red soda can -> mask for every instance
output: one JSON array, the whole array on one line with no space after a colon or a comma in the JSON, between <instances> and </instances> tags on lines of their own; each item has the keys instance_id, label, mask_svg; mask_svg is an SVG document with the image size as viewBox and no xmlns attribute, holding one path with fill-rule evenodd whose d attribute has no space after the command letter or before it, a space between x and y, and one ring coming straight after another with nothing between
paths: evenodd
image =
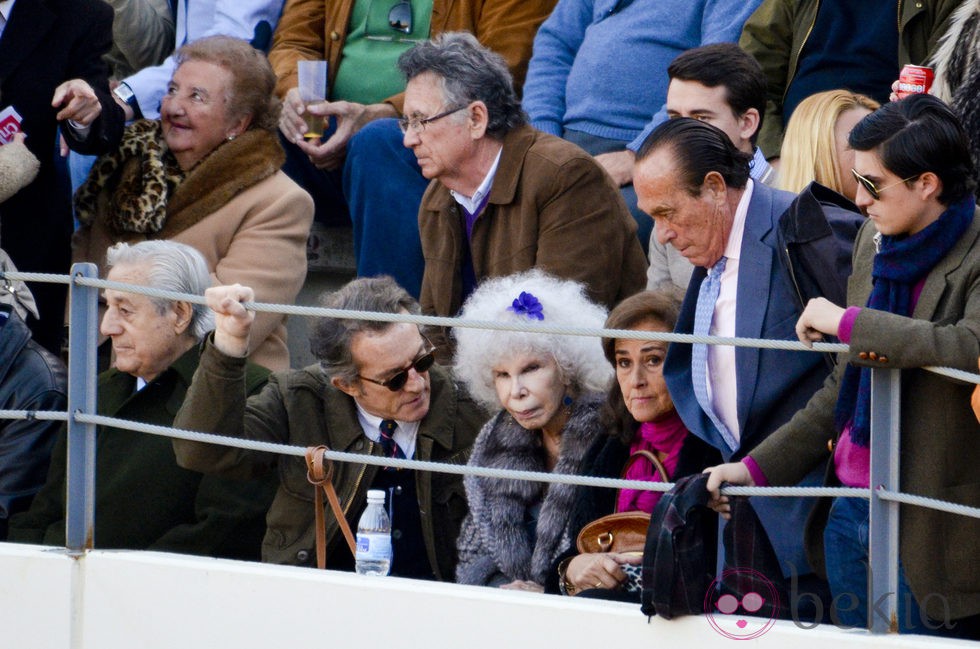
<instances>
[{"instance_id":1,"label":"red soda can","mask_svg":"<svg viewBox=\"0 0 980 649\"><path fill-rule=\"evenodd\" d=\"M921 94L928 93L934 80L934 73L933 68L908 64L902 68L899 78L897 97L901 99L913 94Z\"/></svg>"}]
</instances>

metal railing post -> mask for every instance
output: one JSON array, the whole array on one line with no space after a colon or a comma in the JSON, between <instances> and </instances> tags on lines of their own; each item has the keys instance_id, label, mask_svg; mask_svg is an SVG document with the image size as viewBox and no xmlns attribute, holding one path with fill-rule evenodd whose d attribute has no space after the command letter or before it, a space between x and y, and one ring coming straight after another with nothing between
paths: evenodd
<instances>
[{"instance_id":1,"label":"metal railing post","mask_svg":"<svg viewBox=\"0 0 980 649\"><path fill-rule=\"evenodd\" d=\"M66 507L66 546L70 554L80 554L94 546L94 510L96 425L77 422L74 417L75 413L96 414L96 394L97 372L96 356L98 335L98 289L73 283L69 285L70 309L67 444ZM98 278L96 265L89 263L73 264L71 271L71 277Z\"/></svg>"},{"instance_id":2,"label":"metal railing post","mask_svg":"<svg viewBox=\"0 0 980 649\"><path fill-rule=\"evenodd\" d=\"M871 381L871 441L870 474L871 497L870 501L868 614L872 633L897 633L899 629L898 560L899 503L879 499L875 490L882 488L898 492L899 488L900 415L900 370L873 369Z\"/></svg>"}]
</instances>

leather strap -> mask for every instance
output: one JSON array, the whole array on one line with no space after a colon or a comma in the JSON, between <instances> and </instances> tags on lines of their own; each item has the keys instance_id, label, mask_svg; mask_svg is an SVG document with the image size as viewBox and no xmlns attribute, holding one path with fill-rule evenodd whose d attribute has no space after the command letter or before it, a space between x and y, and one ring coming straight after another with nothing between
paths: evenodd
<instances>
[{"instance_id":1,"label":"leather strap","mask_svg":"<svg viewBox=\"0 0 980 649\"><path fill-rule=\"evenodd\" d=\"M621 479L625 479L628 470L634 462L642 458L648 460L654 468L655 474L659 472L662 482L669 482L668 472L662 463L656 456L656 455L648 450L642 449L632 453L625 464L620 475ZM618 489L615 502L619 503L619 496L622 492L622 489Z\"/></svg>"},{"instance_id":2,"label":"leather strap","mask_svg":"<svg viewBox=\"0 0 980 649\"><path fill-rule=\"evenodd\" d=\"M318 569L326 569L326 535L324 513L323 494L325 494L352 554L356 554L356 543L350 527L345 517L332 482L333 466L332 461L324 458L324 454L328 449L326 445L307 447L305 458L308 470L307 480L314 485L315 499L315 522L317 565Z\"/></svg>"}]
</instances>

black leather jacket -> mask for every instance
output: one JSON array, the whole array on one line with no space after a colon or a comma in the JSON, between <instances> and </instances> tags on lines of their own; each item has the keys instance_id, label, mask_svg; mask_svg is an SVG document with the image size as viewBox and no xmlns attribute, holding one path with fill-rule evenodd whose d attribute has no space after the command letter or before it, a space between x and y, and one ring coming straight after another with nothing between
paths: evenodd
<instances>
[{"instance_id":1,"label":"black leather jacket","mask_svg":"<svg viewBox=\"0 0 980 649\"><path fill-rule=\"evenodd\" d=\"M0 305L0 410L42 410L64 411L66 407L67 371L62 362L33 341L29 330L9 305ZM0 540L6 539L8 519L13 514L27 509L33 497L45 482L52 450L61 422L31 419L0 419Z\"/></svg>"}]
</instances>

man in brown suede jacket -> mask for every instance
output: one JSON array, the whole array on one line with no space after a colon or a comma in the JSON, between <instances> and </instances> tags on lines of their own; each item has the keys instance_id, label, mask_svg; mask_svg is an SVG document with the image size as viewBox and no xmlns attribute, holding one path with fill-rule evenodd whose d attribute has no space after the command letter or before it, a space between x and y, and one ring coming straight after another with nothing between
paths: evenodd
<instances>
[{"instance_id":1,"label":"man in brown suede jacket","mask_svg":"<svg viewBox=\"0 0 980 649\"><path fill-rule=\"evenodd\" d=\"M420 299L423 312L446 316L454 315L474 287L484 279L534 268L584 283L591 299L608 307L645 287L646 260L635 234L635 225L616 186L593 158L571 143L528 127L502 60L466 34L454 32L417 46L400 58L399 65L408 80L403 121L404 144L413 151L426 178L433 180L422 200L419 221L425 265Z\"/></svg>"}]
</instances>

